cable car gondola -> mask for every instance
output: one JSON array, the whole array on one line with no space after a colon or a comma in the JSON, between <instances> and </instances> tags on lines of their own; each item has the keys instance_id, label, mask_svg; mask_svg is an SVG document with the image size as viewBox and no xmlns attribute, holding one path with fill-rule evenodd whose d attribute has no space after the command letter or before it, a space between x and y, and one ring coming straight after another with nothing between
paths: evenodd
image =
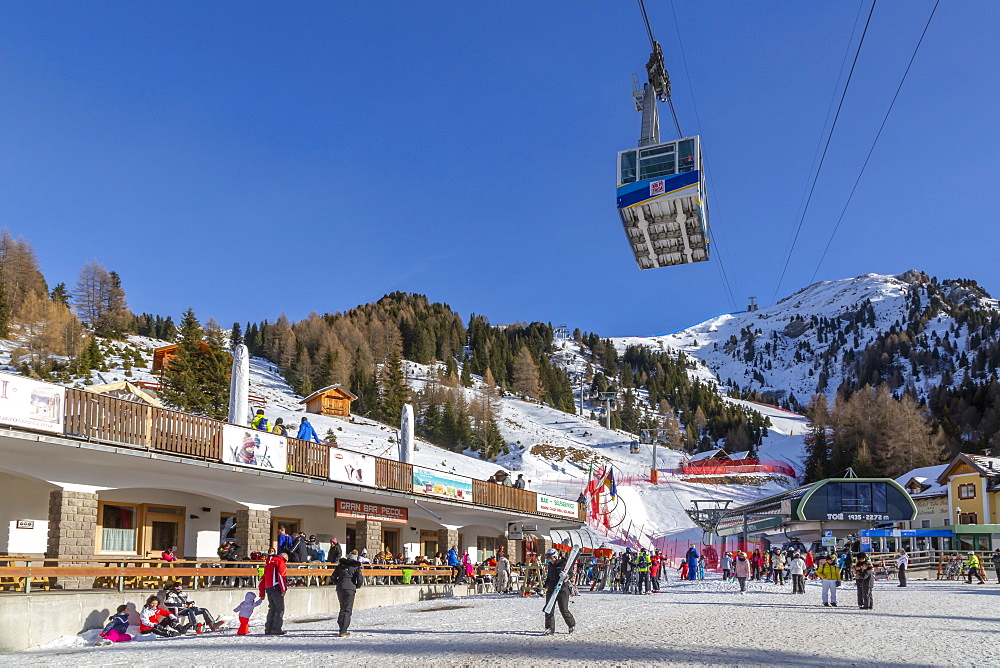
<instances>
[{"instance_id":1,"label":"cable car gondola","mask_svg":"<svg viewBox=\"0 0 1000 668\"><path fill-rule=\"evenodd\" d=\"M649 82L633 93L636 108L642 115L641 135L637 148L619 151L617 166L618 171L617 204L619 214L639 269L646 269L705 261L709 260L708 208L699 135L661 143L657 101L670 102L670 82L659 43L654 40L647 23L653 50L646 66Z\"/></svg>"}]
</instances>

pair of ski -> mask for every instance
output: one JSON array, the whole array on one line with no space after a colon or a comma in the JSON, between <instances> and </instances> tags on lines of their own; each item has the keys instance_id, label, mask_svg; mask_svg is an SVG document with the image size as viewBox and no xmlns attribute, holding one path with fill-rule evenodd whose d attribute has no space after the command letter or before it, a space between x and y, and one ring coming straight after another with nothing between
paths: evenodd
<instances>
[{"instance_id":1,"label":"pair of ski","mask_svg":"<svg viewBox=\"0 0 1000 668\"><path fill-rule=\"evenodd\" d=\"M546 615L551 614L555 606L560 591L572 570L572 567L580 551L579 546L573 546L570 551L565 563L560 573L558 581L551 594L548 598L543 610Z\"/></svg>"}]
</instances>

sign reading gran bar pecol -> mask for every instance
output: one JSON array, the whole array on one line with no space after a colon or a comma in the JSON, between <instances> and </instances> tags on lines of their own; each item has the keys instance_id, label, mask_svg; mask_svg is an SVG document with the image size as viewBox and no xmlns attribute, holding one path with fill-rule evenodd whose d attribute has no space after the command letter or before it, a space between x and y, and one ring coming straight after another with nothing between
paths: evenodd
<instances>
[{"instance_id":1,"label":"sign reading gran bar pecol","mask_svg":"<svg viewBox=\"0 0 1000 668\"><path fill-rule=\"evenodd\" d=\"M408 524L408 510L404 508L364 502L360 502L342 499L336 499L335 516L339 518L372 520L389 523Z\"/></svg>"}]
</instances>

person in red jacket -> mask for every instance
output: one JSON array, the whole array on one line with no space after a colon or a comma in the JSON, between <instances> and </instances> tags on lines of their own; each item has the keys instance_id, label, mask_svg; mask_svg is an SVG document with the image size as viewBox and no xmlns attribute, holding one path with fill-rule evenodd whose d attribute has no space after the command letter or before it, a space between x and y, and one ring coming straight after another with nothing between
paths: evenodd
<instances>
[{"instance_id":1,"label":"person in red jacket","mask_svg":"<svg viewBox=\"0 0 1000 668\"><path fill-rule=\"evenodd\" d=\"M260 580L259 589L260 598L266 598L268 602L268 609L264 631L264 635L283 635L287 632L282 630L284 609L284 596L287 589L287 582L285 576L288 553L283 552L278 555L269 556L265 563L263 576Z\"/></svg>"},{"instance_id":2,"label":"person in red jacket","mask_svg":"<svg viewBox=\"0 0 1000 668\"><path fill-rule=\"evenodd\" d=\"M659 577L662 566L663 558L659 550L656 550L651 559L650 574L653 591L657 593L659 592L659 586L660 582Z\"/></svg>"}]
</instances>

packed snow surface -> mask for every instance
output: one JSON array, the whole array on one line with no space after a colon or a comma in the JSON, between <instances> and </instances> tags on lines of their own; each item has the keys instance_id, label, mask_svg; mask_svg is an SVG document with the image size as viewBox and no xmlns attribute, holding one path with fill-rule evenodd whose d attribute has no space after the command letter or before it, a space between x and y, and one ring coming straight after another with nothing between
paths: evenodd
<instances>
[{"instance_id":1,"label":"packed snow surface","mask_svg":"<svg viewBox=\"0 0 1000 668\"><path fill-rule=\"evenodd\" d=\"M491 595L437 600L354 612L351 637L337 638L335 615L318 615L302 620L286 620L284 637L264 637L257 625L250 636L238 637L230 627L220 634L136 642L108 647L63 647L0 655L0 665L72 665L77 667L119 665L387 665L608 665L663 663L689 665L903 666L1000 665L1000 646L991 640L997 625L996 605L1000 592L996 584L970 585L953 582L913 581L904 593L892 581L875 583L873 611L859 611L852 582L839 589L839 607L821 607L819 583L807 582L805 595L791 595L790 588L753 582L746 595L739 595L737 586L713 579L702 582L670 582L660 594L641 596L586 592L570 601L578 625L571 636L557 612L557 635L542 637L541 599Z\"/></svg>"}]
</instances>

